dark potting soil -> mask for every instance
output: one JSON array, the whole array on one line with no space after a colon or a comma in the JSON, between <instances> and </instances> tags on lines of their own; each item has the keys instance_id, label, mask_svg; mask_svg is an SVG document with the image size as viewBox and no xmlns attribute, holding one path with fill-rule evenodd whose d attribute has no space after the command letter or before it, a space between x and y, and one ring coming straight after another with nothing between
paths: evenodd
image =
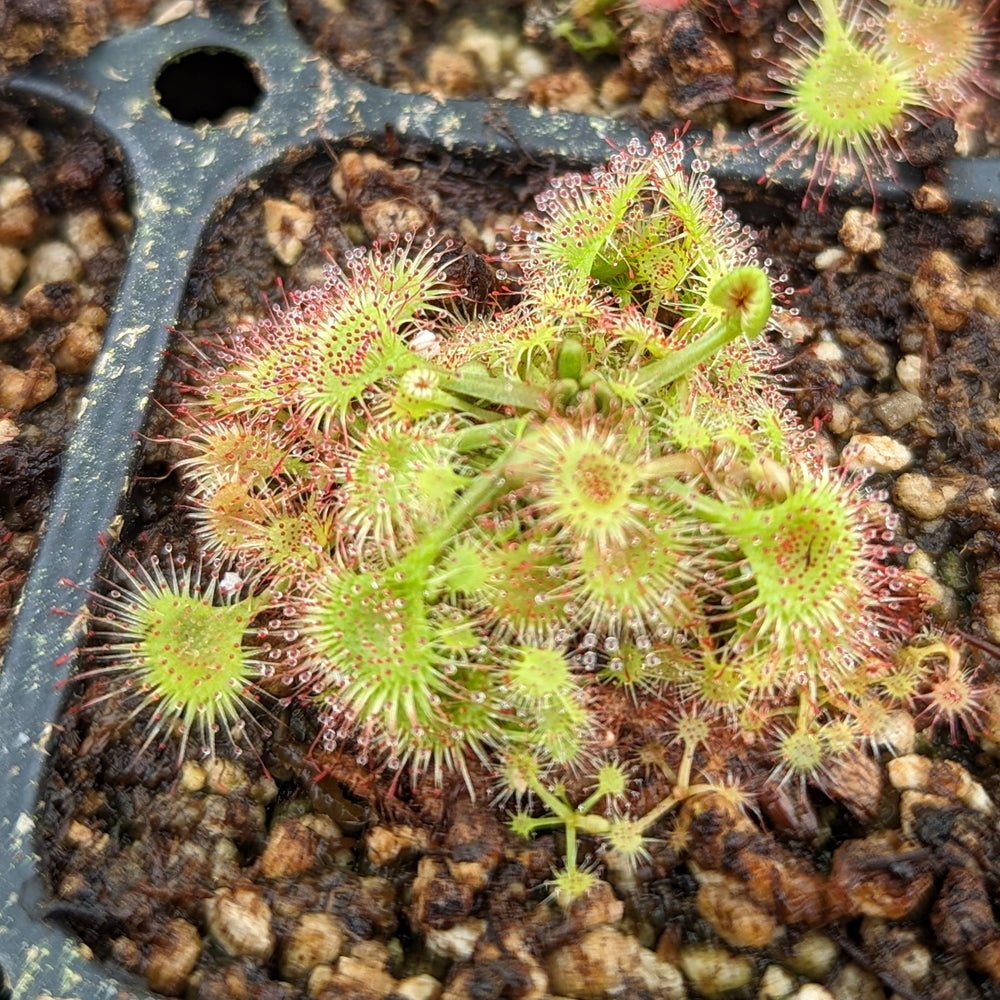
<instances>
[{"instance_id":1,"label":"dark potting soil","mask_svg":"<svg viewBox=\"0 0 1000 1000\"><path fill-rule=\"evenodd\" d=\"M105 140L88 130L71 133L39 121L14 104L0 102L0 177L4 190L0 221L0 249L6 286L0 302L0 654L5 646L11 616L46 517L51 489L58 475L61 453L69 438L91 365L97 354L125 262L130 225L123 167Z\"/></svg>"}]
</instances>

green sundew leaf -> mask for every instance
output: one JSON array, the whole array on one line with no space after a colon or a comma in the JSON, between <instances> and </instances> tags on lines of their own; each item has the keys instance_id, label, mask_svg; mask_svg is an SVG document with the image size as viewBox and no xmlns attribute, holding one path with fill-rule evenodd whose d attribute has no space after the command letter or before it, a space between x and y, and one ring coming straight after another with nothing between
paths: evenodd
<instances>
[{"instance_id":1,"label":"green sundew leaf","mask_svg":"<svg viewBox=\"0 0 1000 1000\"><path fill-rule=\"evenodd\" d=\"M612 283L627 265L623 262L618 246L620 231L628 226L631 216L641 213L638 197L644 183L644 176L638 172L624 175L607 172L595 178L574 181L564 180L558 194L539 200L540 208L549 215L544 221L544 228L534 245L540 259L561 268L573 280L578 276L605 284Z\"/></svg>"},{"instance_id":2,"label":"green sundew leaf","mask_svg":"<svg viewBox=\"0 0 1000 1000\"><path fill-rule=\"evenodd\" d=\"M456 470L457 456L429 424L380 424L372 426L353 446L347 460L347 480L340 489L338 523L351 529L355 546L361 547L370 541L393 552L412 543L427 529L438 523L469 479Z\"/></svg>"}]
</instances>

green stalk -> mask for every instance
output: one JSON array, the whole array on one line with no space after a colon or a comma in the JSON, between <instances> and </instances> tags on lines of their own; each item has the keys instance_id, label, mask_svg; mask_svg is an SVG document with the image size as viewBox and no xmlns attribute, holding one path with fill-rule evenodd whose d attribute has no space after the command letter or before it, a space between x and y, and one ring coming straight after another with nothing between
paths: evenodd
<instances>
[{"instance_id":1,"label":"green stalk","mask_svg":"<svg viewBox=\"0 0 1000 1000\"><path fill-rule=\"evenodd\" d=\"M512 444L492 466L478 474L447 513L439 525L417 547L424 555L434 559L448 543L460 530L474 514L476 510L501 493L508 485L503 473L513 449Z\"/></svg>"},{"instance_id":2,"label":"green stalk","mask_svg":"<svg viewBox=\"0 0 1000 1000\"><path fill-rule=\"evenodd\" d=\"M771 298L769 280L765 272L754 265L736 268L716 282L708 293L707 302L722 309L722 319L716 327L677 351L642 368L633 384L636 389L651 394L669 385L708 360L741 335L751 339L760 334L765 328L771 312Z\"/></svg>"},{"instance_id":3,"label":"green stalk","mask_svg":"<svg viewBox=\"0 0 1000 1000\"><path fill-rule=\"evenodd\" d=\"M531 410L546 413L550 408L546 393L515 378L496 378L491 376L468 373L456 373L443 381L443 387L454 393L504 406L512 407L518 410Z\"/></svg>"},{"instance_id":4,"label":"green stalk","mask_svg":"<svg viewBox=\"0 0 1000 1000\"><path fill-rule=\"evenodd\" d=\"M492 422L502 418L494 411L486 410L439 388L435 393L431 401L434 405L444 411L456 412L475 417L486 422Z\"/></svg>"},{"instance_id":5,"label":"green stalk","mask_svg":"<svg viewBox=\"0 0 1000 1000\"><path fill-rule=\"evenodd\" d=\"M830 39L832 37L840 38L846 34L841 16L837 6L836 0L815 0L819 15L819 22L822 28L824 38Z\"/></svg>"},{"instance_id":6,"label":"green stalk","mask_svg":"<svg viewBox=\"0 0 1000 1000\"><path fill-rule=\"evenodd\" d=\"M495 419L488 423L465 428L443 438L444 442L458 453L465 454L485 448L512 444L519 439L526 424L525 418L521 417L502 418L493 413Z\"/></svg>"},{"instance_id":7,"label":"green stalk","mask_svg":"<svg viewBox=\"0 0 1000 1000\"><path fill-rule=\"evenodd\" d=\"M708 360L740 334L740 325L731 323L721 324L679 350L655 362L643 367L633 385L638 389L648 394L652 394L674 382Z\"/></svg>"}]
</instances>

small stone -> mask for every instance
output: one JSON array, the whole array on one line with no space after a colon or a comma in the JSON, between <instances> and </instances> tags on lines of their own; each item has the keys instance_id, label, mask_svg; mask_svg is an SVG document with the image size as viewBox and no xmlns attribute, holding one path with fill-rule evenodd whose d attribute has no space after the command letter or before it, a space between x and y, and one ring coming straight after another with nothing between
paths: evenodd
<instances>
[{"instance_id":1,"label":"small stone","mask_svg":"<svg viewBox=\"0 0 1000 1000\"><path fill-rule=\"evenodd\" d=\"M875 975L853 963L849 962L842 967L828 987L835 1000L886 1000L886 994L881 984Z\"/></svg>"},{"instance_id":2,"label":"small stone","mask_svg":"<svg viewBox=\"0 0 1000 1000\"><path fill-rule=\"evenodd\" d=\"M473 954L476 944L486 929L486 921L479 918L469 918L444 929L430 928L425 935L426 946L433 954L459 961L468 960Z\"/></svg>"},{"instance_id":3,"label":"small stone","mask_svg":"<svg viewBox=\"0 0 1000 1000\"><path fill-rule=\"evenodd\" d=\"M22 297L21 304L33 321L43 321L66 322L76 317L80 307L80 297L77 285L70 281L58 281L33 286L27 289Z\"/></svg>"},{"instance_id":4,"label":"small stone","mask_svg":"<svg viewBox=\"0 0 1000 1000\"><path fill-rule=\"evenodd\" d=\"M974 304L974 295L961 269L953 257L941 249L928 252L919 264L911 282L910 290L912 295L936 329L946 332L958 330L966 322Z\"/></svg>"},{"instance_id":5,"label":"small stone","mask_svg":"<svg viewBox=\"0 0 1000 1000\"><path fill-rule=\"evenodd\" d=\"M857 208L849 208L844 214L838 237L845 248L853 253L870 254L878 252L882 247L884 238L876 217L873 213Z\"/></svg>"},{"instance_id":6,"label":"small stone","mask_svg":"<svg viewBox=\"0 0 1000 1000\"><path fill-rule=\"evenodd\" d=\"M455 880L467 885L475 891L483 890L489 882L490 876L504 855L504 837L502 829L495 816L477 807L468 800L461 800L453 810L454 819L448 831L444 844L449 872Z\"/></svg>"},{"instance_id":7,"label":"small stone","mask_svg":"<svg viewBox=\"0 0 1000 1000\"><path fill-rule=\"evenodd\" d=\"M443 991L443 985L432 976L426 973L421 973L399 981L395 987L395 996L402 1000L439 1000Z\"/></svg>"},{"instance_id":8,"label":"small stone","mask_svg":"<svg viewBox=\"0 0 1000 1000\"><path fill-rule=\"evenodd\" d=\"M732 54L719 38L706 30L706 21L700 14L689 8L681 10L672 21L664 40L671 73L679 84L697 83L711 77L728 77L731 84L735 77L735 63Z\"/></svg>"},{"instance_id":9,"label":"small stone","mask_svg":"<svg viewBox=\"0 0 1000 1000\"><path fill-rule=\"evenodd\" d=\"M567 919L573 921L574 925L581 929L606 924L615 924L624 917L624 902L617 897L609 882L598 880L579 898L573 900L567 911Z\"/></svg>"},{"instance_id":10,"label":"small stone","mask_svg":"<svg viewBox=\"0 0 1000 1000\"><path fill-rule=\"evenodd\" d=\"M279 964L279 971L282 977L294 981L306 976L316 966L322 963L331 964L337 960L344 942L344 932L337 918L327 912L303 913L288 936L282 949Z\"/></svg>"},{"instance_id":11,"label":"small stone","mask_svg":"<svg viewBox=\"0 0 1000 1000\"><path fill-rule=\"evenodd\" d=\"M80 258L72 246L62 240L49 240L38 245L30 254L28 259L26 280L28 287L55 282L78 282L83 273Z\"/></svg>"},{"instance_id":12,"label":"small stone","mask_svg":"<svg viewBox=\"0 0 1000 1000\"><path fill-rule=\"evenodd\" d=\"M34 238L38 221L38 212L35 206L30 184L23 177L10 175L0 177L0 243L16 247L23 247Z\"/></svg>"},{"instance_id":13,"label":"small stone","mask_svg":"<svg viewBox=\"0 0 1000 1000\"><path fill-rule=\"evenodd\" d=\"M866 333L859 331L850 331L856 334L854 345L856 349L854 357L856 367L881 382L890 378L893 373L893 360L886 345L875 339ZM846 331L838 331L844 339L846 344Z\"/></svg>"},{"instance_id":14,"label":"small stone","mask_svg":"<svg viewBox=\"0 0 1000 1000\"><path fill-rule=\"evenodd\" d=\"M853 262L850 253L840 247L830 247L819 252L815 257L813 262L816 269L820 271L835 271L846 270Z\"/></svg>"},{"instance_id":15,"label":"small stone","mask_svg":"<svg viewBox=\"0 0 1000 1000\"><path fill-rule=\"evenodd\" d=\"M913 454L906 445L887 436L862 433L853 435L844 451L843 460L845 466L852 469L869 468L877 472L898 472L913 462Z\"/></svg>"},{"instance_id":16,"label":"small stone","mask_svg":"<svg viewBox=\"0 0 1000 1000\"><path fill-rule=\"evenodd\" d=\"M343 203L350 203L369 175L375 172L389 172L391 168L389 164L374 153L366 152L360 153L350 149L341 154L330 175L330 190Z\"/></svg>"},{"instance_id":17,"label":"small stone","mask_svg":"<svg viewBox=\"0 0 1000 1000\"><path fill-rule=\"evenodd\" d=\"M294 264L300 257L304 249L304 241L312 232L315 222L315 213L291 201L270 198L263 201L263 217L266 240L276 259L287 266Z\"/></svg>"},{"instance_id":18,"label":"small stone","mask_svg":"<svg viewBox=\"0 0 1000 1000\"><path fill-rule=\"evenodd\" d=\"M607 926L602 926L590 930L573 940L554 949L544 960L553 993L584 1000L600 1000L623 990L626 979L639 963L640 945L636 939Z\"/></svg>"},{"instance_id":19,"label":"small stone","mask_svg":"<svg viewBox=\"0 0 1000 1000\"><path fill-rule=\"evenodd\" d=\"M749 898L744 886L736 879L719 872L698 871L699 886L696 898L696 904L699 914L708 922L719 937L733 948L766 948L774 942L779 930L775 917Z\"/></svg>"},{"instance_id":20,"label":"small stone","mask_svg":"<svg viewBox=\"0 0 1000 1000\"><path fill-rule=\"evenodd\" d=\"M547 54L532 46L521 46L513 53L511 62L514 72L519 79L526 82L535 81L551 71L551 63Z\"/></svg>"},{"instance_id":21,"label":"small stone","mask_svg":"<svg viewBox=\"0 0 1000 1000\"><path fill-rule=\"evenodd\" d=\"M632 99L632 89L628 72L621 67L606 74L601 81L598 96L601 107L607 111L612 112L629 103Z\"/></svg>"},{"instance_id":22,"label":"small stone","mask_svg":"<svg viewBox=\"0 0 1000 1000\"><path fill-rule=\"evenodd\" d=\"M928 784L932 762L929 758L918 754L913 754L903 757L899 757L889 761L887 765L887 770L891 784L898 790L914 790L923 791L928 790Z\"/></svg>"},{"instance_id":23,"label":"small stone","mask_svg":"<svg viewBox=\"0 0 1000 1000\"><path fill-rule=\"evenodd\" d=\"M878 733L878 744L884 746L892 753L899 755L912 753L916 740L916 729L912 713L902 709L897 709L888 713Z\"/></svg>"},{"instance_id":24,"label":"small stone","mask_svg":"<svg viewBox=\"0 0 1000 1000\"><path fill-rule=\"evenodd\" d=\"M309 871L316 863L319 844L319 837L297 818L282 820L272 828L266 845L259 862L260 874L266 878L277 878L300 874Z\"/></svg>"},{"instance_id":25,"label":"small stone","mask_svg":"<svg viewBox=\"0 0 1000 1000\"><path fill-rule=\"evenodd\" d=\"M396 984L395 978L383 969L371 966L359 959L348 955L342 955L337 962L336 969L338 976L347 981L361 984L370 989L378 996L388 996L394 992Z\"/></svg>"},{"instance_id":26,"label":"small stone","mask_svg":"<svg viewBox=\"0 0 1000 1000\"><path fill-rule=\"evenodd\" d=\"M27 261L23 253L13 246L0 244L0 296L7 296L14 290L27 266Z\"/></svg>"},{"instance_id":27,"label":"small stone","mask_svg":"<svg viewBox=\"0 0 1000 1000\"><path fill-rule=\"evenodd\" d=\"M0 303L0 343L16 339L26 332L30 324L30 317L24 309ZM4 248L0 247L0 259ZM0 269L2 269L2 261L0 261Z\"/></svg>"},{"instance_id":28,"label":"small stone","mask_svg":"<svg viewBox=\"0 0 1000 1000\"><path fill-rule=\"evenodd\" d=\"M902 868L894 863L912 848L894 829L874 833L865 838L846 841L836 848L833 855L830 878L833 891L846 900L849 911L856 914L885 917L891 919L903 919L925 904L934 889L934 873L928 868L921 869L911 865Z\"/></svg>"},{"instance_id":29,"label":"small stone","mask_svg":"<svg viewBox=\"0 0 1000 1000\"><path fill-rule=\"evenodd\" d=\"M217 757L207 760L204 767L208 790L217 794L229 796L246 794L250 787L251 781L245 768L236 761L225 758Z\"/></svg>"},{"instance_id":30,"label":"small stone","mask_svg":"<svg viewBox=\"0 0 1000 1000\"><path fill-rule=\"evenodd\" d=\"M189 759L184 761L180 771L179 790L190 793L201 791L205 786L205 773L201 763Z\"/></svg>"},{"instance_id":31,"label":"small stone","mask_svg":"<svg viewBox=\"0 0 1000 1000\"><path fill-rule=\"evenodd\" d=\"M927 791L939 796L947 796L969 808L990 816L995 809L991 798L982 785L973 779L967 769L957 762L911 754L905 757L899 757L889 761L887 767L890 781L897 790Z\"/></svg>"},{"instance_id":32,"label":"small stone","mask_svg":"<svg viewBox=\"0 0 1000 1000\"><path fill-rule=\"evenodd\" d=\"M651 81L646 87L639 102L639 109L642 114L653 119L662 120L670 117L673 113L671 103L671 89L665 80L657 78Z\"/></svg>"},{"instance_id":33,"label":"small stone","mask_svg":"<svg viewBox=\"0 0 1000 1000\"><path fill-rule=\"evenodd\" d=\"M387 239L396 234L413 232L425 229L431 222L430 216L424 208L407 198L380 198L362 206L360 215L365 231L371 239Z\"/></svg>"},{"instance_id":34,"label":"small stone","mask_svg":"<svg viewBox=\"0 0 1000 1000\"><path fill-rule=\"evenodd\" d=\"M393 952L385 942L374 939L367 939L352 942L344 949L346 954L364 964L373 968L389 971L391 965L393 961Z\"/></svg>"},{"instance_id":35,"label":"small stone","mask_svg":"<svg viewBox=\"0 0 1000 1000\"><path fill-rule=\"evenodd\" d=\"M904 473L898 477L893 488L893 501L904 510L923 521L932 521L944 516L948 507L948 501L942 488L936 484L930 477L921 473Z\"/></svg>"},{"instance_id":36,"label":"small stone","mask_svg":"<svg viewBox=\"0 0 1000 1000\"><path fill-rule=\"evenodd\" d=\"M205 916L208 932L226 953L234 957L241 956L268 959L274 950L276 942L275 935L271 927L271 910L267 903L255 890L248 888L224 888L217 891L205 904Z\"/></svg>"},{"instance_id":37,"label":"small stone","mask_svg":"<svg viewBox=\"0 0 1000 1000\"><path fill-rule=\"evenodd\" d=\"M930 213L941 214L949 210L951 203L946 189L941 185L927 182L921 185L912 193L911 198L912 203L917 210Z\"/></svg>"},{"instance_id":38,"label":"small stone","mask_svg":"<svg viewBox=\"0 0 1000 1000\"><path fill-rule=\"evenodd\" d=\"M826 425L831 433L840 436L845 436L853 432L861 424L858 416L842 401L836 400L831 404L830 416Z\"/></svg>"},{"instance_id":39,"label":"small stone","mask_svg":"<svg viewBox=\"0 0 1000 1000\"><path fill-rule=\"evenodd\" d=\"M63 223L62 232L65 239L75 249L82 261L89 261L101 251L114 243L114 239L108 230L99 212L95 209L85 209L67 216Z\"/></svg>"},{"instance_id":40,"label":"small stone","mask_svg":"<svg viewBox=\"0 0 1000 1000\"><path fill-rule=\"evenodd\" d=\"M461 98L469 96L483 83L477 62L471 53L459 51L449 44L435 46L429 51L426 63L426 73L427 81L432 93L442 98Z\"/></svg>"},{"instance_id":41,"label":"small stone","mask_svg":"<svg viewBox=\"0 0 1000 1000\"><path fill-rule=\"evenodd\" d=\"M89 371L103 344L103 331L90 325L74 322L66 325L63 339L52 356L52 360L58 372L71 375L82 375Z\"/></svg>"},{"instance_id":42,"label":"small stone","mask_svg":"<svg viewBox=\"0 0 1000 1000\"><path fill-rule=\"evenodd\" d=\"M809 931L796 943L786 961L788 968L804 977L814 980L826 980L829 974L840 957L840 949L828 936L818 931Z\"/></svg>"},{"instance_id":43,"label":"small stone","mask_svg":"<svg viewBox=\"0 0 1000 1000\"><path fill-rule=\"evenodd\" d=\"M515 52L520 42L519 37L513 33L499 34L495 31L489 30L469 19L463 19L454 25L455 39L453 47L456 51L470 56L491 76L498 75Z\"/></svg>"},{"instance_id":44,"label":"small stone","mask_svg":"<svg viewBox=\"0 0 1000 1000\"><path fill-rule=\"evenodd\" d=\"M429 929L444 930L465 919L471 911L474 903L475 891L470 885L458 881L450 875L446 862L436 857L424 856L418 864L417 875L413 883L410 910L410 922L419 933L426 933Z\"/></svg>"},{"instance_id":45,"label":"small stone","mask_svg":"<svg viewBox=\"0 0 1000 1000\"><path fill-rule=\"evenodd\" d=\"M788 1000L835 1000L833 994L824 987L816 983L806 983L799 988Z\"/></svg>"},{"instance_id":46,"label":"small stone","mask_svg":"<svg viewBox=\"0 0 1000 1000\"><path fill-rule=\"evenodd\" d=\"M772 964L767 967L762 974L756 1000L787 1000L794 991L796 982L795 977L780 965Z\"/></svg>"},{"instance_id":47,"label":"small stone","mask_svg":"<svg viewBox=\"0 0 1000 1000\"><path fill-rule=\"evenodd\" d=\"M526 89L525 97L530 103L546 109L581 113L594 113L598 110L595 92L587 76L578 68L566 71L550 73L532 80Z\"/></svg>"},{"instance_id":48,"label":"small stone","mask_svg":"<svg viewBox=\"0 0 1000 1000\"><path fill-rule=\"evenodd\" d=\"M910 423L918 417L923 409L923 402L921 396L903 390L878 397L873 401L872 412L889 431L896 431Z\"/></svg>"},{"instance_id":49,"label":"small stone","mask_svg":"<svg viewBox=\"0 0 1000 1000\"><path fill-rule=\"evenodd\" d=\"M680 966L683 973L697 991L709 1000L714 1000L747 987L752 980L755 968L753 959L747 955L736 955L721 947L708 944L686 946L680 953Z\"/></svg>"},{"instance_id":50,"label":"small stone","mask_svg":"<svg viewBox=\"0 0 1000 1000\"><path fill-rule=\"evenodd\" d=\"M49 362L36 359L26 371L0 362L0 410L5 410L14 415L32 408L48 399L57 391L56 367Z\"/></svg>"},{"instance_id":51,"label":"small stone","mask_svg":"<svg viewBox=\"0 0 1000 1000\"><path fill-rule=\"evenodd\" d=\"M145 972L148 987L154 992L170 996L184 996L189 977L197 962L201 951L201 938L197 929L194 925L183 919L170 919L150 950Z\"/></svg>"},{"instance_id":52,"label":"small stone","mask_svg":"<svg viewBox=\"0 0 1000 1000\"><path fill-rule=\"evenodd\" d=\"M365 845L368 859L375 867L383 867L411 853L422 853L430 849L430 844L426 829L420 827L378 825L370 829L365 836Z\"/></svg>"},{"instance_id":53,"label":"small stone","mask_svg":"<svg viewBox=\"0 0 1000 1000\"><path fill-rule=\"evenodd\" d=\"M906 354L897 361L895 370L896 376L902 388L920 397L923 374L923 359L918 355Z\"/></svg>"},{"instance_id":54,"label":"small stone","mask_svg":"<svg viewBox=\"0 0 1000 1000\"><path fill-rule=\"evenodd\" d=\"M103 851L109 842L109 836L105 833L99 833L78 820L72 820L67 827L64 839L66 845L72 848L85 851L93 855Z\"/></svg>"},{"instance_id":55,"label":"small stone","mask_svg":"<svg viewBox=\"0 0 1000 1000\"><path fill-rule=\"evenodd\" d=\"M348 977L325 965L319 965L314 970L309 979L307 990L310 1000L389 1000L393 995L392 991L385 992L378 983L369 983ZM229 1000L228 994L224 1000Z\"/></svg>"},{"instance_id":56,"label":"small stone","mask_svg":"<svg viewBox=\"0 0 1000 1000\"><path fill-rule=\"evenodd\" d=\"M195 8L194 0L166 0L166 2L157 6L156 11L156 16L152 23L159 26L165 25L189 15Z\"/></svg>"},{"instance_id":57,"label":"small stone","mask_svg":"<svg viewBox=\"0 0 1000 1000\"><path fill-rule=\"evenodd\" d=\"M639 965L635 976L649 995L666 1000L684 1000L687 994L682 974L678 968L658 957L656 953L642 946L639 950Z\"/></svg>"},{"instance_id":58,"label":"small stone","mask_svg":"<svg viewBox=\"0 0 1000 1000\"><path fill-rule=\"evenodd\" d=\"M520 1000L549 1000L551 995L548 976L525 939L524 928L511 926L502 931L498 936L494 934L483 935L478 941L471 960L464 962L450 975L441 1000L464 1000L495 995L498 978L497 971L502 969L500 977L504 983L517 983L515 993Z\"/></svg>"}]
</instances>

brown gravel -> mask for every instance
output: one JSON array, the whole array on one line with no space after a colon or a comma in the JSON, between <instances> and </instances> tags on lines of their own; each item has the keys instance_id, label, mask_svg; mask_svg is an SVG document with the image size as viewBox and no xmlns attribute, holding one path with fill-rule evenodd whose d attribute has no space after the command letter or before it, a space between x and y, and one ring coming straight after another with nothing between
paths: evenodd
<instances>
[{"instance_id":1,"label":"brown gravel","mask_svg":"<svg viewBox=\"0 0 1000 1000\"><path fill-rule=\"evenodd\" d=\"M0 652L5 644L11 611L27 571L59 466L59 455L71 432L76 403L100 344L124 263L130 226L122 168L106 144L87 130L72 133L29 118L14 106L0 102L0 292L0 484Z\"/></svg>"}]
</instances>

